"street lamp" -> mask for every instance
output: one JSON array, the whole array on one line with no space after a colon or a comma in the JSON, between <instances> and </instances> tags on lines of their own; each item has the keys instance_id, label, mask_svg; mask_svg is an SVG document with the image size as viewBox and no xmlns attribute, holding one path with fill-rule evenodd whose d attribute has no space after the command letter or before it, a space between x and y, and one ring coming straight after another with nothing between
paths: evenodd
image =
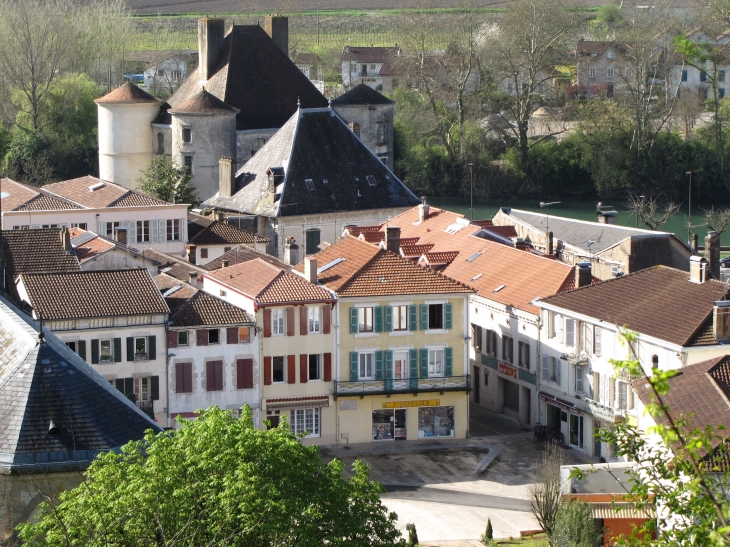
<instances>
[{"instance_id":1,"label":"street lamp","mask_svg":"<svg viewBox=\"0 0 730 547\"><path fill-rule=\"evenodd\" d=\"M540 207L543 208L547 208L546 219L546 235L549 231L549 206L551 205L563 203L560 201L556 201L554 202L540 202Z\"/></svg>"},{"instance_id":2,"label":"street lamp","mask_svg":"<svg viewBox=\"0 0 730 547\"><path fill-rule=\"evenodd\" d=\"M688 220L687 224L688 238L688 244L691 245L691 226L692 228L691 219L691 203L692 181L692 171L687 171L685 174L689 176L689 185L688 208Z\"/></svg>"},{"instance_id":3,"label":"street lamp","mask_svg":"<svg viewBox=\"0 0 730 547\"><path fill-rule=\"evenodd\" d=\"M474 221L473 220L473 211L474 213L473 204L473 163L469 163L468 166L470 170L470 220Z\"/></svg>"}]
</instances>

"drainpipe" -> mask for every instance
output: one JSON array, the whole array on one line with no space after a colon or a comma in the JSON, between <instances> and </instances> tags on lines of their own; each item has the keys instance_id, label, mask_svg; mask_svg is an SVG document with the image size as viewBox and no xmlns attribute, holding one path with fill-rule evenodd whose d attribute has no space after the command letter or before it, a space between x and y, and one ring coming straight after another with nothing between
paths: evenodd
<instances>
[{"instance_id":1,"label":"drainpipe","mask_svg":"<svg viewBox=\"0 0 730 547\"><path fill-rule=\"evenodd\" d=\"M340 301L336 294L333 293L337 300L331 314L334 320L331 323L331 327L334 328L334 369L335 367L333 381L339 381L340 377L340 333L339 324L340 326L339 315ZM333 398L333 402L335 406L336 420L336 434L335 445L340 445L339 402Z\"/></svg>"},{"instance_id":2,"label":"drainpipe","mask_svg":"<svg viewBox=\"0 0 730 547\"><path fill-rule=\"evenodd\" d=\"M535 395L536 401L536 415L537 419L541 424L540 400L536 393L540 391L541 385L541 369L542 365L541 356L542 356L541 349L541 328L543 323L542 320L542 308L538 315L536 324L537 326L537 344L536 344L538 352L536 366L536 391Z\"/></svg>"},{"instance_id":3,"label":"drainpipe","mask_svg":"<svg viewBox=\"0 0 730 547\"><path fill-rule=\"evenodd\" d=\"M465 345L464 350L464 369L467 379L470 375L469 356L469 343L471 338L470 323L470 318L469 314L470 312L471 296L464 297L464 303L466 308L465 313L464 341ZM467 411L466 438L470 438L470 433L469 429L470 425L470 399L469 401L470 392L466 391L467 403Z\"/></svg>"}]
</instances>

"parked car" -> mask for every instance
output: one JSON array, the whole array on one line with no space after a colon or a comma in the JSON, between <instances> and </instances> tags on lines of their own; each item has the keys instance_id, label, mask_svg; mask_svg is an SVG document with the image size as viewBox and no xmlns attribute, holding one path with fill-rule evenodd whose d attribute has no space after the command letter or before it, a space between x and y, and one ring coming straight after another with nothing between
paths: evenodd
<instances>
[{"instance_id":1,"label":"parked car","mask_svg":"<svg viewBox=\"0 0 730 547\"><path fill-rule=\"evenodd\" d=\"M144 84L144 75L142 74L125 74L124 77L124 81L130 81L134 84L139 85Z\"/></svg>"},{"instance_id":2,"label":"parked car","mask_svg":"<svg viewBox=\"0 0 730 547\"><path fill-rule=\"evenodd\" d=\"M727 257L720 259L720 264L721 268L730 268L730 256L727 256Z\"/></svg>"}]
</instances>

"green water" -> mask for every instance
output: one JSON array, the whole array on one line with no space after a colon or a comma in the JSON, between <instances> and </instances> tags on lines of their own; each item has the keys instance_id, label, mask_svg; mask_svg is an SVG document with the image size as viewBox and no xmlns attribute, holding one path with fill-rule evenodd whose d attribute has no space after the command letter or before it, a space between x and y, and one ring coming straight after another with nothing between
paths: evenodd
<instances>
[{"instance_id":1,"label":"green water","mask_svg":"<svg viewBox=\"0 0 730 547\"><path fill-rule=\"evenodd\" d=\"M544 214L548 212L552 216L558 216L590 221L596 221L595 213L597 201L566 200L547 208L541 208L538 200L480 200L474 199L474 219L491 219L500 207L510 207ZM662 231L674 232L683 242L687 240L687 210L685 206L680 212L659 228ZM437 207L460 213L469 216L469 200L461 198L430 198L429 203ZM636 227L636 219L622 202L606 201L603 206L618 211L617 224L630 227ZM703 224L703 210L693 207L692 212L692 225ZM708 231L705 225L693 227L692 232L699 234L699 245L704 246L704 238ZM730 245L730 232L724 232L721 237L721 245L726 246ZM647 228L640 224L639 228Z\"/></svg>"}]
</instances>

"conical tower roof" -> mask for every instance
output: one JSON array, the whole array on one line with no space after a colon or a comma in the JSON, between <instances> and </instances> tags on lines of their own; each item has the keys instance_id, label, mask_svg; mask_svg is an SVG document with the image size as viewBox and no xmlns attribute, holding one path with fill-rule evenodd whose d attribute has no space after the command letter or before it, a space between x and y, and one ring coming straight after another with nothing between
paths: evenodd
<instances>
[{"instance_id":1,"label":"conical tower roof","mask_svg":"<svg viewBox=\"0 0 730 547\"><path fill-rule=\"evenodd\" d=\"M125 83L109 93L95 101L98 104L122 104L145 103L160 103L162 102L129 81Z\"/></svg>"}]
</instances>

